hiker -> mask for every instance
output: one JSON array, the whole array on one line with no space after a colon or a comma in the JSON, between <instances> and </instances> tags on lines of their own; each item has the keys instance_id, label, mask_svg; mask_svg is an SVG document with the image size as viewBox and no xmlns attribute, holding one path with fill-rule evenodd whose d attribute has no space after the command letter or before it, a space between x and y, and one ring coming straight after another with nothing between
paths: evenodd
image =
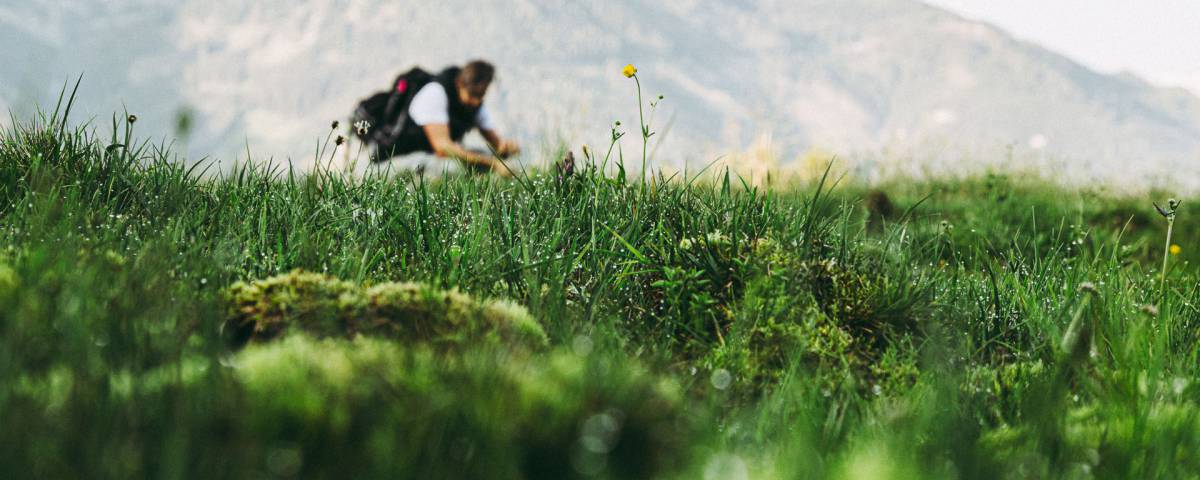
<instances>
[{"instance_id":1,"label":"hiker","mask_svg":"<svg viewBox=\"0 0 1200 480\"><path fill-rule=\"evenodd\" d=\"M459 160L471 171L496 173L505 177L512 174L501 160L520 153L517 143L500 136L483 100L494 76L494 67L485 61L475 60L460 68L450 67L435 75L416 67L398 77L389 91L376 94L360 103L354 115L357 136L372 148L372 162L384 162L395 156L424 152ZM493 151L488 152L466 149L461 142L464 136L477 127Z\"/></svg>"}]
</instances>

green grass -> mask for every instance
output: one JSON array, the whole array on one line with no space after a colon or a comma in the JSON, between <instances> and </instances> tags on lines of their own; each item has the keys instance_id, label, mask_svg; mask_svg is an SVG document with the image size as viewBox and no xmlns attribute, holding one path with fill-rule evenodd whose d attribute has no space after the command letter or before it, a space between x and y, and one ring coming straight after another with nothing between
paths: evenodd
<instances>
[{"instance_id":1,"label":"green grass","mask_svg":"<svg viewBox=\"0 0 1200 480\"><path fill-rule=\"evenodd\" d=\"M584 166L570 179L535 172L512 181L476 176L427 181L412 177L351 179L257 164L202 178L151 145L133 143L132 122L116 120L107 139L85 127L65 129L64 113L15 124L0 139L0 478L130 477L649 478L1192 478L1200 476L1196 250L1200 229L1185 199L1173 231L1184 252L1170 259L1164 291L1159 284L1166 224L1147 199L1068 189L1037 179L989 175L962 181L922 181L875 186L889 195L892 212L869 212L867 186L820 184L759 191L723 174L706 181L655 178L652 188Z\"/></svg>"}]
</instances>

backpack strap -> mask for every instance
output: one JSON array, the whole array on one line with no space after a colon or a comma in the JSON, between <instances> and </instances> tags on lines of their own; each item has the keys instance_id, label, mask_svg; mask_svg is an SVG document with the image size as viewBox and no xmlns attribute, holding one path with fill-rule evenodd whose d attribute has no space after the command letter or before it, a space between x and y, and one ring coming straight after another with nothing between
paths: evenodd
<instances>
[{"instance_id":1,"label":"backpack strap","mask_svg":"<svg viewBox=\"0 0 1200 480\"><path fill-rule=\"evenodd\" d=\"M392 118L398 114L402 115L405 113L407 105L419 90L435 77L417 66L412 69L400 75L392 84L391 93L388 103L384 111L384 118Z\"/></svg>"},{"instance_id":2,"label":"backpack strap","mask_svg":"<svg viewBox=\"0 0 1200 480\"><path fill-rule=\"evenodd\" d=\"M383 119L393 119L386 128L382 129L384 143L390 143L398 138L408 121L408 106L419 90L436 78L432 75L419 67L415 67L409 71L402 74L393 83L387 105L384 110Z\"/></svg>"}]
</instances>

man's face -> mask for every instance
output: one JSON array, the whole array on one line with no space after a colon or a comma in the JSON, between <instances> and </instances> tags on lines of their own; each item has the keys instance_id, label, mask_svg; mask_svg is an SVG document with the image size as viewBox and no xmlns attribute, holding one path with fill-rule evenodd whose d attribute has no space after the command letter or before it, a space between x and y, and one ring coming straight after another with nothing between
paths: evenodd
<instances>
[{"instance_id":1,"label":"man's face","mask_svg":"<svg viewBox=\"0 0 1200 480\"><path fill-rule=\"evenodd\" d=\"M486 84L482 86L470 87L463 85L460 81L457 83L458 93L463 104L473 108L479 107L482 103L488 87Z\"/></svg>"}]
</instances>

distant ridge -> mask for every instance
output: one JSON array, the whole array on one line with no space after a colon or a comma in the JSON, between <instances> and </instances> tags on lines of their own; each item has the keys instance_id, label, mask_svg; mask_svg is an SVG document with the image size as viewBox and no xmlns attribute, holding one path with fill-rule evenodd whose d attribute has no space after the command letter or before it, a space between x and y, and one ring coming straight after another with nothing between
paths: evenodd
<instances>
[{"instance_id":1,"label":"distant ridge","mask_svg":"<svg viewBox=\"0 0 1200 480\"><path fill-rule=\"evenodd\" d=\"M1200 171L1200 100L1181 89L1158 88L1130 75L1102 75L1038 46L1022 42L993 27L912 0L774 0L719 2L674 1L559 2L555 0L447 1L437 2L345 1L121 0L65 6L53 0L35 0L0 6L0 63L17 66L0 71L0 103L26 112L33 100L49 103L63 80L85 72L82 110L103 119L124 104L144 118L148 134L169 135L176 109L185 104L196 112L196 129L187 144L194 156L243 157L248 144L254 155L310 161L331 120L344 117L357 99L384 86L400 69L416 63L433 68L475 57L488 58L498 64L500 82L491 101L503 123L532 145L540 142L605 143L612 120L636 121L633 85L617 73L627 61L639 65L647 95L667 95L655 120L666 134L659 154L663 162L703 164L720 153L744 148L768 132L781 155L791 158L814 146L837 152L897 152L947 168L967 155L1003 157L1007 153L1053 158L1080 174L1157 181L1168 177L1196 188Z\"/></svg>"}]
</instances>

